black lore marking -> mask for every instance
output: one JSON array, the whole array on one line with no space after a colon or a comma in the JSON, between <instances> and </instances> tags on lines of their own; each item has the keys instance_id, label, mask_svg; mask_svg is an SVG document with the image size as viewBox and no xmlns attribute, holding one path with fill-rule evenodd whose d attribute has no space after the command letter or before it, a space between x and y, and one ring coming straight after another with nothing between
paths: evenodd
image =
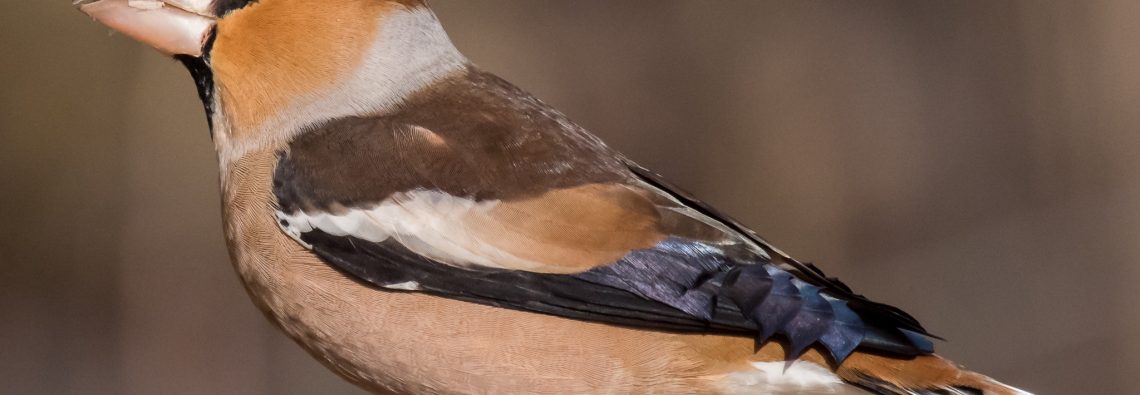
<instances>
[{"instance_id":1,"label":"black lore marking","mask_svg":"<svg viewBox=\"0 0 1140 395\"><path fill-rule=\"evenodd\" d=\"M215 0L212 5L212 9L215 15L216 15L220 18L225 16L229 13L243 8L251 4L256 2L256 0Z\"/></svg>"}]
</instances>

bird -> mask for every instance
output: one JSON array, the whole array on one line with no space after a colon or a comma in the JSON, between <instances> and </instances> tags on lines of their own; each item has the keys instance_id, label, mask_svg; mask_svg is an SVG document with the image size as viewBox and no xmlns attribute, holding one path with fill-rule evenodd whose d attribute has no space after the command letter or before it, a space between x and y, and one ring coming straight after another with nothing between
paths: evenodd
<instances>
[{"instance_id":1,"label":"bird","mask_svg":"<svg viewBox=\"0 0 1140 395\"><path fill-rule=\"evenodd\" d=\"M904 310L868 299L814 265L793 259L745 226L617 152L550 105L471 62L458 51L424 0L79 0L74 4L90 17L183 63L192 75L205 108L220 171L224 232L231 260L250 298L275 325L329 369L362 388L375 393L474 394L652 393L785 394L1027 394L934 354L934 336Z\"/></svg>"}]
</instances>

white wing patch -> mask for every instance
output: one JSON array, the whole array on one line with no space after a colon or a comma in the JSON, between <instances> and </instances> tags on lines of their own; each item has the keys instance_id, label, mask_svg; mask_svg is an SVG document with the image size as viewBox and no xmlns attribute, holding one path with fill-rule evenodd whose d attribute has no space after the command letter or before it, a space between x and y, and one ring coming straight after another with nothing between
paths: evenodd
<instances>
[{"instance_id":1,"label":"white wing patch","mask_svg":"<svg viewBox=\"0 0 1140 395\"><path fill-rule=\"evenodd\" d=\"M277 212L278 222L284 232L307 248L313 247L302 240L301 235L316 229L335 236L350 236L372 242L381 242L392 238L413 252L440 262L457 266L478 266L509 269L533 269L542 267L542 263L524 259L504 251L478 238L478 233L469 231L467 224L484 216L492 209L501 203L497 200L478 202L469 199L452 196L444 192L427 190L415 190L410 192L398 193L371 208L349 209L339 215L325 212L307 213L300 211L293 213Z\"/></svg>"},{"instance_id":2,"label":"white wing patch","mask_svg":"<svg viewBox=\"0 0 1140 395\"><path fill-rule=\"evenodd\" d=\"M415 291L420 289L420 284L415 281L406 281L408 282L395 283L397 284L384 285L383 287L387 289L398 290L411 291Z\"/></svg>"},{"instance_id":3,"label":"white wing patch","mask_svg":"<svg viewBox=\"0 0 1140 395\"><path fill-rule=\"evenodd\" d=\"M804 394L867 394L863 390L845 383L829 369L811 362L799 361L788 362L778 361L774 362L751 362L753 369L731 373L721 378L717 383L726 394L766 394L781 395Z\"/></svg>"}]
</instances>

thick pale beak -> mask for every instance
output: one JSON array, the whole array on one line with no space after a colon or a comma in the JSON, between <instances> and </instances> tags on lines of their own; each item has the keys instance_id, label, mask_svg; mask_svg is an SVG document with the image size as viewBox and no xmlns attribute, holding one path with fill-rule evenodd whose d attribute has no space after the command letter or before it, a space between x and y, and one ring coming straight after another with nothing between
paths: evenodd
<instances>
[{"instance_id":1,"label":"thick pale beak","mask_svg":"<svg viewBox=\"0 0 1140 395\"><path fill-rule=\"evenodd\" d=\"M210 11L211 0L78 0L74 3L82 11L96 20L121 33L147 44L168 55L179 55L202 56L206 42L217 19Z\"/></svg>"}]
</instances>

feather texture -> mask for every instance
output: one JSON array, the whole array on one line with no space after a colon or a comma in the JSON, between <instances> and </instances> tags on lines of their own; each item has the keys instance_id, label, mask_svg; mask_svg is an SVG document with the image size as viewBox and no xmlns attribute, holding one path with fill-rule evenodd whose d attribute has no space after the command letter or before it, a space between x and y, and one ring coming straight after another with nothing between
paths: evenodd
<instances>
[{"instance_id":1,"label":"feather texture","mask_svg":"<svg viewBox=\"0 0 1140 395\"><path fill-rule=\"evenodd\" d=\"M759 344L774 338L787 343L788 358L795 358L812 345L821 344L835 361L843 361L857 346L902 355L924 355L933 351L919 323L898 309L869 301L811 265L796 262L748 230L626 160L540 102L503 81L471 68L466 75L453 77L409 98L400 111L380 117L338 119L298 137L280 154L273 181L282 229L334 266L379 287L416 290L462 300L581 319L671 331L726 333L754 337Z\"/></svg>"}]
</instances>

